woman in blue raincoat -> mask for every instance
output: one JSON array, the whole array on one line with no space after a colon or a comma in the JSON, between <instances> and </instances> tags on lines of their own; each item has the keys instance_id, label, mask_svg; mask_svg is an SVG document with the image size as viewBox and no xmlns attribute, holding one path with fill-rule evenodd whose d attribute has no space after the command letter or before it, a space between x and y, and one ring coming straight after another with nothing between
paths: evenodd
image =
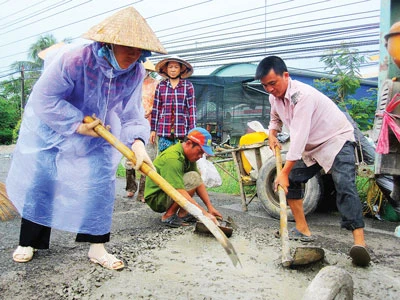
<instances>
[{"instance_id":1,"label":"woman in blue raincoat","mask_svg":"<svg viewBox=\"0 0 400 300\"><path fill-rule=\"evenodd\" d=\"M101 122L111 126L111 132L134 151L137 159L135 168L139 168L143 161L152 166L143 144L149 140L149 125L141 103L142 85L145 71L140 61L151 55L150 51L165 53L165 50L146 22L134 8L130 7L118 12L92 28L83 37L96 41L91 44L61 51L48 62L42 75L34 87L26 105L20 132L6 184L8 195L22 217L19 246L14 252L13 259L18 262L26 262L32 259L35 249L48 249L51 228L78 233L75 241L91 243L88 255L90 260L110 269L120 269L124 267L123 262L105 250L104 243L109 241L115 194L115 174L120 158L119 153L92 129ZM87 124L82 123L84 115L97 115L95 122Z\"/></svg>"}]
</instances>

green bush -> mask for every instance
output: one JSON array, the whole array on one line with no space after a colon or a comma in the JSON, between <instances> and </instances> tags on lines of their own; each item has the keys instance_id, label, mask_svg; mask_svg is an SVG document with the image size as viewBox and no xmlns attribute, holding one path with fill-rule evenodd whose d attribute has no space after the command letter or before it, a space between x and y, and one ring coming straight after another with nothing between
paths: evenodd
<instances>
[{"instance_id":1,"label":"green bush","mask_svg":"<svg viewBox=\"0 0 400 300\"><path fill-rule=\"evenodd\" d=\"M15 127L12 132L12 139L13 143L16 143L17 139L18 139L19 133L20 128L22 119L20 119L17 123Z\"/></svg>"},{"instance_id":2,"label":"green bush","mask_svg":"<svg viewBox=\"0 0 400 300\"><path fill-rule=\"evenodd\" d=\"M7 145L12 144L12 140L13 134L12 130L8 128L2 128L0 131L0 144Z\"/></svg>"}]
</instances>

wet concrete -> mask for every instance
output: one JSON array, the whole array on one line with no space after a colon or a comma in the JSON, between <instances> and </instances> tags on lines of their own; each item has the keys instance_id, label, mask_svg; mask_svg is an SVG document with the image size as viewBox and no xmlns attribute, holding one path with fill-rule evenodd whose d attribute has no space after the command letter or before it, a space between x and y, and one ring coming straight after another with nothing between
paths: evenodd
<instances>
[{"instance_id":1,"label":"wet concrete","mask_svg":"<svg viewBox=\"0 0 400 300\"><path fill-rule=\"evenodd\" d=\"M160 215L150 210L145 204L124 197L124 179L120 177L117 181L117 192L111 239L106 248L125 262L126 268L120 272L107 270L90 263L87 257L88 245L74 242L75 234L53 230L50 250L39 250L31 262L23 264L13 262L11 256L18 243L20 218L0 223L0 299L206 299L301 299L310 283L324 266L336 266L348 272L354 282L354 299L400 299L400 240L393 235L394 228L400 223L383 222L373 219L366 219L366 242L374 250L373 261L367 269L353 266L347 254L352 244L351 233L339 228L339 213L314 213L308 217L311 229L316 238L312 245L324 247L326 259L310 266L293 269L283 268L280 263L280 240L273 237L273 232L279 228L279 221L268 216L256 198L250 205L248 212L242 212L239 196L211 193L211 199L225 217L231 216L237 226L230 240L239 256L243 267L235 268L219 243L212 237L193 233L193 226L177 229L169 229L159 223ZM3 149L0 156L0 181L4 182L11 156ZM303 245L299 242L290 242L291 248Z\"/></svg>"}]
</instances>

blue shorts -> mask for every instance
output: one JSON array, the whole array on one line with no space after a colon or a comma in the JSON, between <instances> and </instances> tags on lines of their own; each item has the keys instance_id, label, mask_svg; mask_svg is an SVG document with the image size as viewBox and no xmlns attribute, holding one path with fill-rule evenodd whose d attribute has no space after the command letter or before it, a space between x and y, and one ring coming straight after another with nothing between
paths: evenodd
<instances>
[{"instance_id":1,"label":"blue shorts","mask_svg":"<svg viewBox=\"0 0 400 300\"><path fill-rule=\"evenodd\" d=\"M160 191L153 194L147 197L146 197L145 201L152 210L156 212L162 213L166 212L169 208L175 201L161 189ZM185 189L188 192L200 186L203 182L200 175L197 171L190 171L184 174L183 178Z\"/></svg>"}]
</instances>

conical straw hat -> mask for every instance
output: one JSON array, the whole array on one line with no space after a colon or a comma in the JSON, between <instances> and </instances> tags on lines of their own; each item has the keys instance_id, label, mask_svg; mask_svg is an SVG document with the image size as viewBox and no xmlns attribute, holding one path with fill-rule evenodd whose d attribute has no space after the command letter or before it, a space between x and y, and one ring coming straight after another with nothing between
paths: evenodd
<instances>
[{"instance_id":1,"label":"conical straw hat","mask_svg":"<svg viewBox=\"0 0 400 300\"><path fill-rule=\"evenodd\" d=\"M166 54L167 52L145 20L133 7L128 7L107 18L99 24L94 26L85 33L81 37L96 41L119 45L139 48L159 53Z\"/></svg>"},{"instance_id":2,"label":"conical straw hat","mask_svg":"<svg viewBox=\"0 0 400 300\"><path fill-rule=\"evenodd\" d=\"M44 60L48 53L64 46L65 44L64 42L60 42L55 44L54 44L47 48L46 48L38 53L38 57Z\"/></svg>"},{"instance_id":3,"label":"conical straw hat","mask_svg":"<svg viewBox=\"0 0 400 300\"><path fill-rule=\"evenodd\" d=\"M182 67L181 72L181 78L186 78L190 77L193 73L193 68L191 64L184 60L176 56L172 57L166 58L158 62L155 67L155 70L159 75L163 77L168 78L167 69L167 63L172 61L176 62L181 63Z\"/></svg>"},{"instance_id":4,"label":"conical straw hat","mask_svg":"<svg viewBox=\"0 0 400 300\"><path fill-rule=\"evenodd\" d=\"M155 71L155 66L151 61L147 59L144 63L142 63L146 70L153 71Z\"/></svg>"}]
</instances>

